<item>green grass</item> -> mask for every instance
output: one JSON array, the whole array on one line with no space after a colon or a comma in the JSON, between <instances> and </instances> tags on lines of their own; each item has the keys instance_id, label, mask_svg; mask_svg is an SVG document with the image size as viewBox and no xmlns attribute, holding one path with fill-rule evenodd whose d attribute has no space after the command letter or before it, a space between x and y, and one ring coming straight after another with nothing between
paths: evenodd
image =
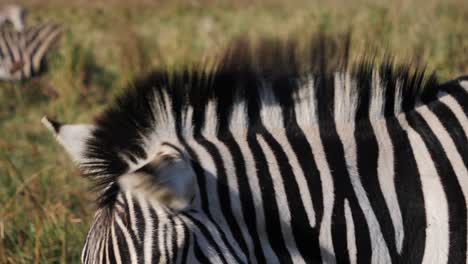
<instances>
[{"instance_id":1,"label":"green grass","mask_svg":"<svg viewBox=\"0 0 468 264\"><path fill-rule=\"evenodd\" d=\"M153 3L143 0L137 1L111 0L105 3L81 0L66 4L56 0L31 0L24 4L29 10L27 22L30 26L40 21L51 20L65 24L66 29L55 51L49 54L49 72L41 77L24 83L0 83L0 263L78 263L81 248L94 209L88 183L82 178L49 133L40 125L40 118L46 113L64 122L90 122L125 86L135 76L162 65L176 68L184 64L200 61L204 55L220 51L234 36L245 35L252 37L265 36L289 36L304 37L320 28L328 32L342 32L352 28L352 54L358 55L364 50L374 50L379 57L389 50L401 62L413 61L426 63L429 70L436 70L440 79L445 80L468 73L468 2L464 0L456 1L398 0L386 5L384 1L330 1L326 4L310 1L276 1L268 0L255 2L244 0L235 2L207 0L184 2L161 1Z\"/></svg>"}]
</instances>

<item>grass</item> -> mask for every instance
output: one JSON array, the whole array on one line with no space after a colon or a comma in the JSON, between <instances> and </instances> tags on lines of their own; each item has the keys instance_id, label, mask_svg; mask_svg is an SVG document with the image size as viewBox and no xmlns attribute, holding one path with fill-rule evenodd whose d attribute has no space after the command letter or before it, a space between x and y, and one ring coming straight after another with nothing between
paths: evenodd
<instances>
[{"instance_id":1,"label":"grass","mask_svg":"<svg viewBox=\"0 0 468 264\"><path fill-rule=\"evenodd\" d=\"M66 122L90 122L133 77L162 65L175 68L187 63L199 61L204 55L219 51L233 38L240 35L256 36L304 36L320 28L328 32L342 32L352 28L352 54L358 55L364 50L374 50L379 57L389 50L400 61L425 62L429 70L436 70L440 79L445 80L468 73L468 2L463 0L367 1L329 1L325 4L314 1L224 1L204 0L185 2L139 0L130 2L122 0L99 1L83 0L64 3L58 0L31 0L23 3L29 11L27 21L29 25L48 20L63 23L67 28L55 50L49 57L49 72L43 76L26 82L12 83L0 83L0 263L79 263L79 255L94 209L88 183L82 178L61 149L40 123L40 118L46 113Z\"/></svg>"}]
</instances>

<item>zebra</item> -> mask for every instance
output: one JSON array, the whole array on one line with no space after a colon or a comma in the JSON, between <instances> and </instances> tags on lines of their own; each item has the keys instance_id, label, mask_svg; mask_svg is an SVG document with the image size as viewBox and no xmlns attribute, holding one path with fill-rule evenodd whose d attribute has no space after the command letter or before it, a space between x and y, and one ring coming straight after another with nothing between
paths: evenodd
<instances>
[{"instance_id":1,"label":"zebra","mask_svg":"<svg viewBox=\"0 0 468 264\"><path fill-rule=\"evenodd\" d=\"M45 56L52 46L59 38L63 30L61 25L54 23L43 23L20 32L4 28L0 28L0 80L7 81L25 80L36 76L45 71L46 66L45 61Z\"/></svg>"},{"instance_id":2,"label":"zebra","mask_svg":"<svg viewBox=\"0 0 468 264\"><path fill-rule=\"evenodd\" d=\"M0 26L2 26L7 23L5 22L10 22L15 30L18 31L23 31L24 29L24 19L26 15L26 10L22 7L18 5L5 5L0 11Z\"/></svg>"},{"instance_id":3,"label":"zebra","mask_svg":"<svg viewBox=\"0 0 468 264\"><path fill-rule=\"evenodd\" d=\"M84 175L95 184L97 210L84 244L81 259L83 263L467 263L468 127L468 75L442 83L419 67L408 65L399 66L389 58L379 65L369 58L352 64L348 54L349 46L326 36L318 36L305 45L297 41L268 40L256 42L238 41L212 64L173 71L156 70L132 82L127 90L92 124L66 124L44 116L42 120Z\"/></svg>"}]
</instances>

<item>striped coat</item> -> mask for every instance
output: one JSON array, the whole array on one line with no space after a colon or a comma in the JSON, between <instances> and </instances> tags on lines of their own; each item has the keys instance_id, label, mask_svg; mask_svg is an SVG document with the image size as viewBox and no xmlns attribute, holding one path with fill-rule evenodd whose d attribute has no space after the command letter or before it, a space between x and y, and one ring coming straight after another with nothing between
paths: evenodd
<instances>
[{"instance_id":1,"label":"striped coat","mask_svg":"<svg viewBox=\"0 0 468 264\"><path fill-rule=\"evenodd\" d=\"M55 135L84 173L95 182L99 195L96 213L83 250L82 261L86 263L465 263L467 259L468 131L468 78L461 78L442 84L414 69L397 67L389 63L376 66L365 63L346 68L346 52L321 38L311 42L310 49L299 55L294 43L267 41L254 48L244 42L230 49L212 71L155 72L138 81L93 125L64 125L46 118L42 121Z\"/></svg>"},{"instance_id":2,"label":"striped coat","mask_svg":"<svg viewBox=\"0 0 468 264\"><path fill-rule=\"evenodd\" d=\"M0 80L9 81L27 79L36 76L44 71L46 66L45 61L45 56L52 46L58 39L63 29L60 25L51 23L44 23L37 26L21 31L15 31L4 28L0 28Z\"/></svg>"}]
</instances>

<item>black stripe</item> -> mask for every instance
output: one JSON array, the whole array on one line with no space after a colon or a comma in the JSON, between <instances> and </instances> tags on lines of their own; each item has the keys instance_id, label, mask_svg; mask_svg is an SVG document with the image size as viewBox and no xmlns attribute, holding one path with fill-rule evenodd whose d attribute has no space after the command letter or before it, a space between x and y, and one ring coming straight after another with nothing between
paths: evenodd
<instances>
[{"instance_id":1,"label":"black stripe","mask_svg":"<svg viewBox=\"0 0 468 264\"><path fill-rule=\"evenodd\" d=\"M134 202L134 198L132 198L133 205L137 224L137 232L140 232L137 235L141 242L141 244L144 244L144 237L146 230L145 218L144 218L142 210L139 203L138 202Z\"/></svg>"},{"instance_id":2,"label":"black stripe","mask_svg":"<svg viewBox=\"0 0 468 264\"><path fill-rule=\"evenodd\" d=\"M258 263L261 264L266 263L266 261L262 248L256 225L256 218L255 207L247 176L245 161L239 146L230 132L227 132L224 136L219 138L226 146L232 155L236 172L239 195L239 199L241 203L241 207L248 232L252 238L254 247L254 252Z\"/></svg>"},{"instance_id":3,"label":"black stripe","mask_svg":"<svg viewBox=\"0 0 468 264\"><path fill-rule=\"evenodd\" d=\"M41 39L37 46L35 46L30 54L32 63L36 58L39 62L39 63L32 74L37 74L42 70L43 70L45 56L50 46L53 45L55 40L59 37L60 33L60 26L56 25L51 25L50 23L46 29L48 29ZM43 53L39 52L40 48L44 48ZM33 65L33 67L35 66L37 65Z\"/></svg>"},{"instance_id":4,"label":"black stripe","mask_svg":"<svg viewBox=\"0 0 468 264\"><path fill-rule=\"evenodd\" d=\"M3 48L5 41L3 34L4 36L4 30L0 30L0 58L3 59L6 57L6 52Z\"/></svg>"},{"instance_id":5,"label":"black stripe","mask_svg":"<svg viewBox=\"0 0 468 264\"><path fill-rule=\"evenodd\" d=\"M90 234L89 231L86 239L88 241L84 242L86 243L86 245L82 250L82 259L83 263L86 263L86 259L88 258L89 250L88 251L90 241L88 240L90 240L89 235ZM90 232L92 230L91 228Z\"/></svg>"},{"instance_id":6,"label":"black stripe","mask_svg":"<svg viewBox=\"0 0 468 264\"><path fill-rule=\"evenodd\" d=\"M378 175L378 170L379 149L375 133L368 119L362 119L360 122L356 123L356 128L354 134L356 140L357 152L357 162L358 170L362 185L365 190L369 200L370 204L379 224L383 237L388 248L392 263L396 263L398 254L396 249L395 232L387 203L385 201L380 185Z\"/></svg>"},{"instance_id":7,"label":"black stripe","mask_svg":"<svg viewBox=\"0 0 468 264\"><path fill-rule=\"evenodd\" d=\"M186 217L191 220L196 227L200 230L200 233L204 236L207 241L213 248L220 258L222 262L223 263L227 263L225 256L216 242L207 227L205 225L207 224L202 223L197 219L193 216L188 214L185 214ZM220 233L219 231L218 229L218 233ZM226 246L228 246L227 243Z\"/></svg>"},{"instance_id":8,"label":"black stripe","mask_svg":"<svg viewBox=\"0 0 468 264\"><path fill-rule=\"evenodd\" d=\"M18 47L19 57L20 55L19 61L23 64L21 68L21 79L29 78L31 76L27 76L26 71L24 66L26 63L27 55L25 54L26 50L26 46L22 44L24 44L26 43L26 39L23 33L21 36L18 32L18 40L17 44L19 48Z\"/></svg>"},{"instance_id":9,"label":"black stripe","mask_svg":"<svg viewBox=\"0 0 468 264\"><path fill-rule=\"evenodd\" d=\"M195 257L199 262L200 263L204 263L202 264L208 263L206 264L212 263L209 259L204 253L199 244L197 237L195 237L194 240L194 253Z\"/></svg>"},{"instance_id":10,"label":"black stripe","mask_svg":"<svg viewBox=\"0 0 468 264\"><path fill-rule=\"evenodd\" d=\"M185 222L182 218L179 218L180 222L181 221L184 234L183 248L182 250L181 261L175 263L188 263L187 258L188 260L188 256L189 248L192 243L192 233L190 233L188 228Z\"/></svg>"},{"instance_id":11,"label":"black stripe","mask_svg":"<svg viewBox=\"0 0 468 264\"><path fill-rule=\"evenodd\" d=\"M225 166L221 155L215 145L207 140L201 135L200 138L195 140L202 146L203 146L212 158L215 165L217 174L215 179L217 186L218 196L221 209L223 215L224 215L231 233L236 241L239 245L242 252L244 252L248 260L248 253L249 253L246 242L242 235L241 228L235 219L229 196L233 191L229 188ZM240 257L235 254L236 260L241 262ZM238 200L238 197L233 198ZM211 174L210 177L214 177Z\"/></svg>"},{"instance_id":12,"label":"black stripe","mask_svg":"<svg viewBox=\"0 0 468 264\"><path fill-rule=\"evenodd\" d=\"M255 206L247 176L245 160L240 148L230 130L230 122L233 109L239 102L238 100L243 92L239 90L236 91L236 80L224 75L220 75L216 80L225 88L214 94L218 97L217 108L217 112L218 128L217 137L228 149L233 159L233 167L234 165L238 189L238 199L241 205L241 208L248 233L252 239L253 243L253 248L256 259L259 264L267 263L262 249L260 239L256 227L257 218L255 210ZM254 90L256 84L254 80L247 76L247 78L242 78L243 83L241 87L248 90ZM246 252L251 253L246 249L242 249ZM244 138L239 140L246 140Z\"/></svg>"},{"instance_id":13,"label":"black stripe","mask_svg":"<svg viewBox=\"0 0 468 264\"><path fill-rule=\"evenodd\" d=\"M132 227L130 216L129 203L132 203L133 205L137 204L133 201L133 197L130 196L128 200L124 194L123 198L125 202L124 205L125 214L122 218L126 221L123 223L127 226L128 234L129 232L131 238L134 242L135 249L137 254L140 252L143 252L143 243L139 243L138 239L139 235L138 233L135 234ZM139 222L138 221L139 219L143 220L143 218L136 218L135 216L135 221ZM137 227L137 233L139 230L137 225Z\"/></svg>"},{"instance_id":14,"label":"black stripe","mask_svg":"<svg viewBox=\"0 0 468 264\"><path fill-rule=\"evenodd\" d=\"M16 62L19 61L20 58L16 56L16 53L18 53L18 44L19 44L16 37L17 37L16 33L11 31L9 31L8 34L9 47L11 51L12 57L11 56L12 61Z\"/></svg>"},{"instance_id":15,"label":"black stripe","mask_svg":"<svg viewBox=\"0 0 468 264\"><path fill-rule=\"evenodd\" d=\"M159 219L154 209L149 205L148 208L150 215L150 219L153 223L152 236L152 262L159 262L161 255L159 247L159 242L160 244L162 238L158 236L158 231ZM144 241L143 243L147 242L148 241Z\"/></svg>"},{"instance_id":16,"label":"black stripe","mask_svg":"<svg viewBox=\"0 0 468 264\"><path fill-rule=\"evenodd\" d=\"M261 195L262 197L266 229L270 243L280 262L283 263L292 263L291 257L286 247L284 239L281 232L281 227L279 213L279 209L276 202L276 197L271 176L268 169L268 162L256 138L256 133L249 133L247 137L248 144L253 154L258 177Z\"/></svg>"},{"instance_id":17,"label":"black stripe","mask_svg":"<svg viewBox=\"0 0 468 264\"><path fill-rule=\"evenodd\" d=\"M44 23L27 31L26 36L26 46L28 46L37 39L37 38L40 34L40 32L49 24Z\"/></svg>"},{"instance_id":18,"label":"black stripe","mask_svg":"<svg viewBox=\"0 0 468 264\"><path fill-rule=\"evenodd\" d=\"M99 250L99 252L101 255L101 263L107 263L106 256L106 255L108 248L107 244L108 242L107 237L106 235L103 239L101 236L102 246ZM104 230L105 233L108 230Z\"/></svg>"},{"instance_id":19,"label":"black stripe","mask_svg":"<svg viewBox=\"0 0 468 264\"><path fill-rule=\"evenodd\" d=\"M349 263L350 258L347 246L346 233L346 220L344 214L344 202L347 198L352 213L355 229L357 258L357 263L370 263L372 250L371 251L370 232L363 212L360 207L351 182L344 154L344 148L343 144L340 140L334 122L328 121L333 119L333 104L323 105L326 102L333 102L333 100L323 100L322 96L327 96L334 97L333 82L333 76L322 76L322 78L316 80L320 83L315 86L321 85L324 89L318 89L316 95L316 101L318 104L319 131L327 161L330 165L333 182L335 189L335 202L332 215L332 232L333 244L336 256L337 263ZM326 92L322 90L328 88Z\"/></svg>"},{"instance_id":20,"label":"black stripe","mask_svg":"<svg viewBox=\"0 0 468 264\"><path fill-rule=\"evenodd\" d=\"M131 261L129 249L129 246L126 239L120 226L115 222L114 224L115 230L115 234L117 238L117 243L120 255L120 257L122 261L122 263L128 263Z\"/></svg>"},{"instance_id":21,"label":"black stripe","mask_svg":"<svg viewBox=\"0 0 468 264\"><path fill-rule=\"evenodd\" d=\"M274 138L271 134L265 131L262 135L274 154L282 177L282 183L284 187L289 209L291 216L291 222L290 224L295 241L301 256L307 263L317 257L311 249L311 243L313 238L317 239L317 234L308 223L308 218L300 194L300 190L288 158L282 147Z\"/></svg>"},{"instance_id":22,"label":"black stripe","mask_svg":"<svg viewBox=\"0 0 468 264\"><path fill-rule=\"evenodd\" d=\"M172 241L171 238L170 240L168 229L170 228L170 224L166 222L165 222L161 228L162 230L162 237L163 243L161 243L163 247L164 252L166 256L166 259L167 263L172 263L173 261L170 257L169 252L169 248L168 244L173 242Z\"/></svg>"},{"instance_id":23,"label":"black stripe","mask_svg":"<svg viewBox=\"0 0 468 264\"><path fill-rule=\"evenodd\" d=\"M198 157L196 153L192 148L188 146L184 139L180 135L179 139L181 143L184 147L189 155L191 159L191 163L196 175L199 188L199 193L201 197L202 207L203 212L207 215L208 218L215 228L220 235L227 248L237 261L241 262L239 257L236 253L232 246L229 242L224 231L217 222L211 214L209 209L208 194L206 187L206 180L205 175L206 177L205 170L201 166Z\"/></svg>"},{"instance_id":24,"label":"black stripe","mask_svg":"<svg viewBox=\"0 0 468 264\"><path fill-rule=\"evenodd\" d=\"M452 96L456 100L463 110L463 111L467 116L468 114L468 92L458 83L460 82L452 82L443 89Z\"/></svg>"},{"instance_id":25,"label":"black stripe","mask_svg":"<svg viewBox=\"0 0 468 264\"><path fill-rule=\"evenodd\" d=\"M311 230L311 237L308 238L306 245L309 249L310 253L309 252L310 261L317 261L322 259L320 248L319 236L320 232L324 209L322 184L320 176L311 147L308 143L302 130L298 126L286 132L287 137L298 160L307 182L308 189L311 195L313 205L313 209L315 213L315 228ZM292 127L291 123L289 127Z\"/></svg>"},{"instance_id":26,"label":"black stripe","mask_svg":"<svg viewBox=\"0 0 468 264\"><path fill-rule=\"evenodd\" d=\"M450 108L441 102L436 103L428 104L428 108L436 115L443 126L449 134L451 138L455 144L455 146L462 158L465 166L468 168L468 140L466 135L460 122Z\"/></svg>"},{"instance_id":27,"label":"black stripe","mask_svg":"<svg viewBox=\"0 0 468 264\"><path fill-rule=\"evenodd\" d=\"M366 78L357 78L357 86L361 88L358 91L359 104L356 110L355 117L355 128L354 135L356 142L356 146L357 166L358 172L361 182L377 220L385 242L387 246L392 263L396 262L398 257L396 247L395 232L387 203L386 203L379 183L378 170L379 148L375 134L369 118L371 100L373 93L382 88L378 85L374 84L372 79ZM371 76L373 71L372 67L363 65L359 70L358 76ZM387 89L394 93L394 89ZM334 89L339 89L343 87L337 87Z\"/></svg>"},{"instance_id":28,"label":"black stripe","mask_svg":"<svg viewBox=\"0 0 468 264\"><path fill-rule=\"evenodd\" d=\"M37 52L44 44L45 39L47 39L51 33L55 32L51 30L50 25L48 25L40 29L39 33L36 38L37 42L33 42L32 41L30 45L28 45L28 49L30 49L30 53L29 54L31 74L33 76L37 74L40 70L41 63L40 62L36 69L36 65L34 65L34 60L36 56ZM36 44L33 47L32 44ZM40 40L39 36L41 36ZM42 60L42 58L39 59Z\"/></svg>"},{"instance_id":29,"label":"black stripe","mask_svg":"<svg viewBox=\"0 0 468 264\"><path fill-rule=\"evenodd\" d=\"M100 243L100 245L98 251L100 255L99 254L99 259L100 263L104 263L106 262L105 257L105 249L106 243L107 241L103 239L102 239Z\"/></svg>"},{"instance_id":30,"label":"black stripe","mask_svg":"<svg viewBox=\"0 0 468 264\"><path fill-rule=\"evenodd\" d=\"M169 223L170 221L169 227L172 231L172 233L170 237L168 237L167 242L168 243L172 244L172 254L171 263L176 263L178 255L179 250L177 240L178 233L177 231L177 227L174 220L176 218L171 216L170 218L169 216Z\"/></svg>"},{"instance_id":31,"label":"black stripe","mask_svg":"<svg viewBox=\"0 0 468 264\"><path fill-rule=\"evenodd\" d=\"M117 263L115 253L114 255L114 250L113 246L112 235L110 231L108 238L107 243L108 248L107 249L109 253L109 262L115 264L113 263ZM110 227L109 231L111 229Z\"/></svg>"},{"instance_id":32,"label":"black stripe","mask_svg":"<svg viewBox=\"0 0 468 264\"><path fill-rule=\"evenodd\" d=\"M467 232L467 225L466 218L467 216L466 201L456 175L450 162L441 144L437 139L434 133L426 122L418 112L414 111L407 115L408 122L413 129L421 136L429 152L438 174L445 192L447 200L449 213L449 248L448 263L466 263L466 258L467 246L466 242ZM422 177L433 177L433 175L422 175ZM465 177L468 175L459 175Z\"/></svg>"},{"instance_id":33,"label":"black stripe","mask_svg":"<svg viewBox=\"0 0 468 264\"><path fill-rule=\"evenodd\" d=\"M208 208L208 200L206 188L206 184L204 176L204 169L200 165L199 161L198 156L194 150L189 146L185 139L182 135L182 128L181 126L182 122L181 109L183 102L177 100L173 100L173 109L179 109L179 111L176 111L176 135L180 142L187 152L191 160L192 169L193 168L197 178L197 185L199 189L198 193L200 194L201 206L202 211L206 214L208 218L215 226L218 232L229 250L234 253L229 243L227 243L224 233L222 233L219 227L213 219ZM214 242L213 245L215 249L222 259L223 263L226 263L226 260L222 254L218 246ZM199 226L200 229L205 231L204 233L209 236L210 240L213 241L213 239L209 233L204 226ZM174 99L184 100L185 96L181 96ZM186 215L189 218L193 221L193 217Z\"/></svg>"},{"instance_id":34,"label":"black stripe","mask_svg":"<svg viewBox=\"0 0 468 264\"><path fill-rule=\"evenodd\" d=\"M295 106L298 102L293 98L293 94L283 87L294 87L294 89L299 89L297 80L289 78L275 81L272 85L275 95L281 106L283 117L283 124L286 129L286 136L297 159L306 181L312 200L313 209L315 214L315 228L306 229L307 239L300 241L296 241L299 248L306 262L317 261L321 260L319 236L320 232L320 226L323 215L323 199L321 178L310 146L304 133L297 123L297 119L295 111Z\"/></svg>"},{"instance_id":35,"label":"black stripe","mask_svg":"<svg viewBox=\"0 0 468 264\"><path fill-rule=\"evenodd\" d=\"M4 39L5 43L7 49L6 52L13 62L14 62L14 57L12 51L12 45L10 37L10 32L4 31L2 33L2 38Z\"/></svg>"},{"instance_id":36,"label":"black stripe","mask_svg":"<svg viewBox=\"0 0 468 264\"><path fill-rule=\"evenodd\" d=\"M370 263L372 250L371 251L370 231L366 219L357 199L353 186L350 180L350 176L347 169L347 165L344 156L344 147L340 141L334 125L330 125L320 129L322 140L328 163L331 164L331 171L335 188L335 205L333 209L332 224L332 232L333 242L338 263L348 263L350 255L347 248L346 235L346 220L344 214L344 202L347 198L348 200L353 219L356 239L357 263ZM326 132L322 130L323 128Z\"/></svg>"},{"instance_id":37,"label":"black stripe","mask_svg":"<svg viewBox=\"0 0 468 264\"><path fill-rule=\"evenodd\" d=\"M394 155L395 183L395 187L402 216L403 221L404 233L400 262L409 263L421 263L424 254L425 244L425 237L426 219L424 205L424 200L419 172L417 166L406 131L402 129L396 117L387 117L386 119L388 132L393 146Z\"/></svg>"}]
</instances>

